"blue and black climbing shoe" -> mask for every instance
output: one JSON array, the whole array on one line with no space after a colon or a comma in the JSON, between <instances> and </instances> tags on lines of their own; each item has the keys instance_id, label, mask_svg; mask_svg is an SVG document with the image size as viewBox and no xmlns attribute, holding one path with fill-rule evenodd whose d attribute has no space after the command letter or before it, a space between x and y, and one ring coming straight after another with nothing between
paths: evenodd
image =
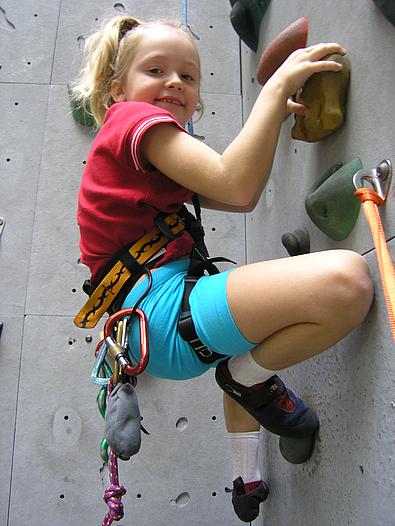
<instances>
[{"instance_id":1,"label":"blue and black climbing shoe","mask_svg":"<svg viewBox=\"0 0 395 526\"><path fill-rule=\"evenodd\" d=\"M233 481L232 500L233 507L236 514L241 521L250 522L256 519L259 514L259 505L266 500L269 492L267 485L262 481L260 481L244 484L243 479L240 477Z\"/></svg>"},{"instance_id":2,"label":"blue and black climbing shoe","mask_svg":"<svg viewBox=\"0 0 395 526\"><path fill-rule=\"evenodd\" d=\"M319 425L318 417L308 406L289 389L285 385L279 377L275 375L265 382L251 387L246 387L234 381L230 374L227 364L228 359L219 363L216 369L216 380L221 389L242 406L247 411L266 429L282 437L297 439L310 437L310 442L314 447L314 437ZM312 451L310 446L310 456Z\"/></svg>"}]
</instances>

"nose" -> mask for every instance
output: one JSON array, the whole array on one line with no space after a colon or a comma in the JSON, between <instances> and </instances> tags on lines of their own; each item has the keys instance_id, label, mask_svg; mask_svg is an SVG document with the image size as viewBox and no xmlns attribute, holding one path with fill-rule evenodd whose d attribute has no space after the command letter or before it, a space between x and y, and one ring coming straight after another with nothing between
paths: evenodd
<instances>
[{"instance_id":1,"label":"nose","mask_svg":"<svg viewBox=\"0 0 395 526\"><path fill-rule=\"evenodd\" d=\"M174 88L178 90L181 90L183 86L182 80L176 72L173 72L168 78L166 82L166 86L170 88Z\"/></svg>"}]
</instances>

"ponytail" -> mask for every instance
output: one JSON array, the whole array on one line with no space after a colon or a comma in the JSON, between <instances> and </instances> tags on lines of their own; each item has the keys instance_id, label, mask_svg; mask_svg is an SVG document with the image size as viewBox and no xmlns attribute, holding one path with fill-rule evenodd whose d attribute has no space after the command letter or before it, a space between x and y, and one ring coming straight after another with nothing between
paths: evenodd
<instances>
[{"instance_id":1,"label":"ponytail","mask_svg":"<svg viewBox=\"0 0 395 526\"><path fill-rule=\"evenodd\" d=\"M85 112L92 116L99 128L104 120L106 112L113 102L111 96L111 83L114 78L118 53L121 41L127 32L141 25L141 21L129 16L118 16L106 23L87 40L84 51L84 66L76 82L71 88L73 103Z\"/></svg>"}]
</instances>

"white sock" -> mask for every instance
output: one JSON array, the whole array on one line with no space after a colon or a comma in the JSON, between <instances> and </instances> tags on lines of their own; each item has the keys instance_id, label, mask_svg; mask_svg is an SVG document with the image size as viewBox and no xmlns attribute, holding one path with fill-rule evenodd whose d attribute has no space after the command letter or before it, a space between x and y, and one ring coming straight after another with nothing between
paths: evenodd
<instances>
[{"instance_id":1,"label":"white sock","mask_svg":"<svg viewBox=\"0 0 395 526\"><path fill-rule=\"evenodd\" d=\"M231 375L234 380L244 386L250 387L256 384L264 382L276 374L276 371L269 370L262 367L255 361L250 351L231 358L228 362L228 368Z\"/></svg>"},{"instance_id":2,"label":"white sock","mask_svg":"<svg viewBox=\"0 0 395 526\"><path fill-rule=\"evenodd\" d=\"M252 482L261 480L261 476L258 459L259 447L259 439L260 431L255 432L235 433L228 433L228 438L232 456L233 472L233 480L234 480L241 476L244 483Z\"/></svg>"}]
</instances>

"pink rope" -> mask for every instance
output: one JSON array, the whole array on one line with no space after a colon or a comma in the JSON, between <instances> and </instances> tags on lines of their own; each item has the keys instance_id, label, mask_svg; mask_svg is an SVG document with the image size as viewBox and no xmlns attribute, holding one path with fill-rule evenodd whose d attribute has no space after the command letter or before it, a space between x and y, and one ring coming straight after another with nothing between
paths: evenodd
<instances>
[{"instance_id":1,"label":"pink rope","mask_svg":"<svg viewBox=\"0 0 395 526\"><path fill-rule=\"evenodd\" d=\"M122 496L126 494L126 489L122 486L119 485L118 474L118 466L116 454L110 446L108 450L109 459L108 464L109 470L110 486L105 491L103 499L110 508L103 521L102 526L110 526L113 521L118 521L123 518L124 514L123 505L121 501ZM112 393L113 378L111 378L107 388L108 395Z\"/></svg>"}]
</instances>

